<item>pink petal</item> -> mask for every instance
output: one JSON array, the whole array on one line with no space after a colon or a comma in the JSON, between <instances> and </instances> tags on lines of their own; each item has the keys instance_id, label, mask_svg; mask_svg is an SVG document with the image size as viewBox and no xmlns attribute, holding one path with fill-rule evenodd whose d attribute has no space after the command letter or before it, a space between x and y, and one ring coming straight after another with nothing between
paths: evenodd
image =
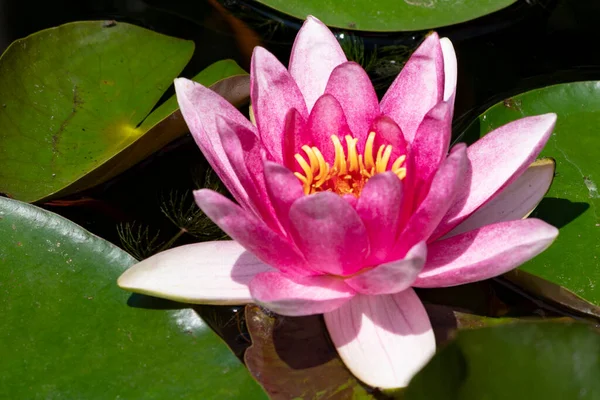
<instances>
[{"instance_id":1,"label":"pink petal","mask_svg":"<svg viewBox=\"0 0 600 400\"><path fill-rule=\"evenodd\" d=\"M466 148L462 143L453 148L453 151L443 163L433 179L430 189L425 198L408 220L404 229L398 239L396 247L392 253L392 258L399 258L403 257L406 251L415 244L423 240L427 240L448 210L456 194L458 188L464 178L464 173L467 168L467 159Z\"/></svg>"},{"instance_id":2,"label":"pink petal","mask_svg":"<svg viewBox=\"0 0 600 400\"><path fill-rule=\"evenodd\" d=\"M374 119L380 114L378 99L369 77L360 65L354 62L346 62L336 67L331 74L329 80L325 89L325 93L333 95L340 103L345 114L354 137L359 139L358 142L363 143L366 139L368 135L370 126Z\"/></svg>"},{"instance_id":3,"label":"pink petal","mask_svg":"<svg viewBox=\"0 0 600 400\"><path fill-rule=\"evenodd\" d=\"M199 243L173 248L157 254L131 267L119 277L118 284L121 288L135 292L188 303L205 304L243 304L253 302L247 285L259 273L273 270L244 249L241 245L233 241L216 241Z\"/></svg>"},{"instance_id":4,"label":"pink petal","mask_svg":"<svg viewBox=\"0 0 600 400\"><path fill-rule=\"evenodd\" d=\"M456 226L489 200L502 188L516 180L535 159L546 143L553 130L556 120L556 114L546 114L538 116L523 118L505 125L493 131L482 138L468 148L467 152L470 162L471 173L466 176L453 205L436 231L433 237L440 237Z\"/></svg>"},{"instance_id":5,"label":"pink petal","mask_svg":"<svg viewBox=\"0 0 600 400\"><path fill-rule=\"evenodd\" d=\"M382 145L392 145L392 152L390 160L395 161L399 156L408 155L408 145L399 126L389 117L384 115L380 115L374 119L368 131L369 132L376 132L373 149L378 149ZM365 141L359 141L357 148L359 152L364 154Z\"/></svg>"},{"instance_id":6,"label":"pink petal","mask_svg":"<svg viewBox=\"0 0 600 400\"><path fill-rule=\"evenodd\" d=\"M345 114L340 104L336 98L329 94L325 94L318 99L313 108L309 117L307 127L311 139L311 143L304 143L312 146L316 146L321 152L327 162L333 165L335 153L331 136L337 135L341 143L345 143L345 136L348 135L352 136Z\"/></svg>"},{"instance_id":7,"label":"pink petal","mask_svg":"<svg viewBox=\"0 0 600 400\"><path fill-rule=\"evenodd\" d=\"M304 144L310 144L312 140L310 134L306 128L306 120L296 109L292 108L288 112L285 119L284 134L282 139L283 155L283 164L291 170L295 170L297 163L294 157L297 154L303 154L301 148Z\"/></svg>"},{"instance_id":8,"label":"pink petal","mask_svg":"<svg viewBox=\"0 0 600 400\"><path fill-rule=\"evenodd\" d=\"M429 319L424 307L412 288L393 295L370 296L358 295L338 309L323 315L332 340L341 358L353 374L362 381L374 387L383 388L397 388L407 386L412 377L428 362L435 352L435 339Z\"/></svg>"},{"instance_id":9,"label":"pink petal","mask_svg":"<svg viewBox=\"0 0 600 400\"><path fill-rule=\"evenodd\" d=\"M366 228L370 245L370 253L365 263L368 265L375 265L380 263L385 260L392 246L395 242L398 232L402 200L402 183L398 177L392 172L386 172L377 174L368 180L361 193L356 206L356 211Z\"/></svg>"},{"instance_id":10,"label":"pink petal","mask_svg":"<svg viewBox=\"0 0 600 400\"><path fill-rule=\"evenodd\" d=\"M542 199L549 189L554 177L555 167L555 161L548 159L544 159L535 162L515 181L502 190L497 196L476 211L463 222L446 235L445 238L476 229L489 224L525 218L531 213Z\"/></svg>"},{"instance_id":11,"label":"pink petal","mask_svg":"<svg viewBox=\"0 0 600 400\"><path fill-rule=\"evenodd\" d=\"M265 263L288 274L296 276L302 276L315 274L308 267L304 258L286 239L270 229L261 221L220 194L207 189L202 189L194 192L195 198L198 205L206 215L226 233Z\"/></svg>"},{"instance_id":12,"label":"pink petal","mask_svg":"<svg viewBox=\"0 0 600 400\"><path fill-rule=\"evenodd\" d=\"M294 241L312 269L329 274L345 276L355 273L363 267L363 261L369 250L369 245L365 226L354 209L341 197L331 192L321 192L298 199L292 206L289 213L290 223L289 231Z\"/></svg>"},{"instance_id":13,"label":"pink petal","mask_svg":"<svg viewBox=\"0 0 600 400\"><path fill-rule=\"evenodd\" d=\"M248 195L236 175L222 146L216 123L217 115L224 116L251 131L256 132L255 128L237 109L216 93L206 87L187 79L179 78L174 81L178 103L183 116L195 140L202 152L221 180L239 204L248 209L252 209L248 200Z\"/></svg>"},{"instance_id":14,"label":"pink petal","mask_svg":"<svg viewBox=\"0 0 600 400\"><path fill-rule=\"evenodd\" d=\"M513 269L537 255L549 247L558 234L558 229L538 219L524 219L488 225L481 228L430 244L428 258L426 265L413 286L422 287L446 287L469 283L494 277Z\"/></svg>"},{"instance_id":15,"label":"pink petal","mask_svg":"<svg viewBox=\"0 0 600 400\"><path fill-rule=\"evenodd\" d=\"M222 144L227 154L233 169L247 192L252 208L261 219L265 221L270 228L279 232L281 228L272 205L267 194L263 173L263 157L264 149L256 136L244 127L227 120L223 117L217 117L217 126L221 139Z\"/></svg>"},{"instance_id":16,"label":"pink petal","mask_svg":"<svg viewBox=\"0 0 600 400\"><path fill-rule=\"evenodd\" d=\"M457 61L455 52L451 41L447 38L440 38L440 45L442 50L444 62L444 92L443 101L451 103L453 106L457 82Z\"/></svg>"},{"instance_id":17,"label":"pink petal","mask_svg":"<svg viewBox=\"0 0 600 400\"><path fill-rule=\"evenodd\" d=\"M346 57L337 40L328 28L323 23L313 16L308 16L297 36L292 49L289 64L290 73L298 85L306 101L306 105L310 111L317 99L323 94L331 73L335 67L347 61Z\"/></svg>"},{"instance_id":18,"label":"pink petal","mask_svg":"<svg viewBox=\"0 0 600 400\"><path fill-rule=\"evenodd\" d=\"M282 137L284 133L286 116L289 110L295 108L303 116L309 115L301 93L293 79L285 67L278 61L276 57L262 47L255 47L251 62L251 98L254 115L261 140L273 159L278 162L283 162Z\"/></svg>"},{"instance_id":19,"label":"pink petal","mask_svg":"<svg viewBox=\"0 0 600 400\"><path fill-rule=\"evenodd\" d=\"M410 287L425 264L427 252L427 246L425 242L420 242L408 251L405 258L403 259L379 265L370 270L345 280L346 284L351 287L359 293L370 295L391 294L400 292Z\"/></svg>"},{"instance_id":20,"label":"pink petal","mask_svg":"<svg viewBox=\"0 0 600 400\"><path fill-rule=\"evenodd\" d=\"M321 276L306 277L293 280L287 278L279 272L268 272L257 275L250 283L250 292L257 303L279 314L290 316L297 316L319 314L332 311L344 304L354 296L354 291L346 285L339 279L325 275Z\"/></svg>"},{"instance_id":21,"label":"pink petal","mask_svg":"<svg viewBox=\"0 0 600 400\"><path fill-rule=\"evenodd\" d=\"M416 185L428 188L432 178L442 162L448 154L449 145L451 137L452 119L452 104L445 102L440 102L429 111L425 116L417 131L412 146L410 155L414 160L415 175Z\"/></svg>"},{"instance_id":22,"label":"pink petal","mask_svg":"<svg viewBox=\"0 0 600 400\"><path fill-rule=\"evenodd\" d=\"M296 176L287 168L279 164L268 161L264 163L264 176L269 197L278 218L283 227L287 229L289 222L289 212L292 205L295 201L304 196L302 185Z\"/></svg>"},{"instance_id":23,"label":"pink petal","mask_svg":"<svg viewBox=\"0 0 600 400\"><path fill-rule=\"evenodd\" d=\"M434 32L428 36L416 51L412 55L381 101L380 108L382 112L396 121L400 127L407 141L412 142L418 127L429 110L444 98L444 63L443 54L438 35Z\"/></svg>"}]
</instances>

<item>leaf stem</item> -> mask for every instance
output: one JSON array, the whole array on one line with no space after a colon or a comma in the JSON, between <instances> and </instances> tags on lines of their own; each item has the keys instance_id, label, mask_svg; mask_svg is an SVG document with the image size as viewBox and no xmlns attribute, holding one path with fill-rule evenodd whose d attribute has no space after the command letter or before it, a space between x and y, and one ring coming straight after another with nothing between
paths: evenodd
<instances>
[{"instance_id":1,"label":"leaf stem","mask_svg":"<svg viewBox=\"0 0 600 400\"><path fill-rule=\"evenodd\" d=\"M187 229L183 228L179 228L181 229L168 241L159 248L157 252L161 252L170 248L183 234L187 233Z\"/></svg>"}]
</instances>

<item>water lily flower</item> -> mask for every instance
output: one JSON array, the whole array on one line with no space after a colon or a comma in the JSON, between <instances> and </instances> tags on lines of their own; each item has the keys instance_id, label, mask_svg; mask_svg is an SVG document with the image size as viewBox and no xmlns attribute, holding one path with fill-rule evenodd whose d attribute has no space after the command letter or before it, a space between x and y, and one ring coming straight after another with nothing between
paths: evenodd
<instances>
[{"instance_id":1,"label":"water lily flower","mask_svg":"<svg viewBox=\"0 0 600 400\"><path fill-rule=\"evenodd\" d=\"M239 304L255 302L275 312L290 316L322 314L334 345L348 368L365 383L380 388L404 387L435 351L435 340L427 312L412 287L430 288L458 285L494 277L512 269L545 250L557 236L557 229L538 219L524 219L545 194L553 178L553 164L529 168L550 136L557 117L553 114L523 118L496 129L469 147L461 143L449 148L456 83L456 57L450 40L430 34L408 61L380 103L365 71L357 63L349 62L333 34L317 19L309 16L297 36L287 69L265 48L255 48L251 64L251 97L255 126L225 100L207 88L183 78L174 82L181 111L200 149L238 203L207 189L194 192L197 205L234 240L193 244L164 251L132 267L119 278L119 286L129 290L186 302L212 304Z\"/></svg>"}]
</instances>

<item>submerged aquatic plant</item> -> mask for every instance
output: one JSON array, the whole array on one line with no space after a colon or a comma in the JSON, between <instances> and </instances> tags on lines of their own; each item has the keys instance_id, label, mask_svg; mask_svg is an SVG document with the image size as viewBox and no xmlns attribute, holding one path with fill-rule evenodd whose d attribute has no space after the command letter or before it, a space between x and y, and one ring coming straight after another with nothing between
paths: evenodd
<instances>
[{"instance_id":1,"label":"submerged aquatic plant","mask_svg":"<svg viewBox=\"0 0 600 400\"><path fill-rule=\"evenodd\" d=\"M554 114L525 118L500 127L469 147L461 143L449 149L456 82L456 58L450 40L430 34L408 61L380 103L364 70L355 62L348 62L334 36L319 20L309 17L295 40L288 70L267 49L255 48L251 68L251 96L256 127L225 100L207 88L183 78L175 83L180 108L198 145L238 204L215 192L205 189L194 192L197 204L233 241L208 242L179 247L153 256L123 273L118 284L128 290L194 303L233 304L255 302L275 312L288 316L323 314L329 333L343 361L358 378L375 387L389 388L406 386L413 375L426 363L435 351L435 341L426 310L411 287L440 287L458 285L493 277L512 269L548 248L559 232L553 227L538 219L524 219L548 189L553 174L523 174L542 149L551 134L556 118Z\"/></svg>"}]
</instances>

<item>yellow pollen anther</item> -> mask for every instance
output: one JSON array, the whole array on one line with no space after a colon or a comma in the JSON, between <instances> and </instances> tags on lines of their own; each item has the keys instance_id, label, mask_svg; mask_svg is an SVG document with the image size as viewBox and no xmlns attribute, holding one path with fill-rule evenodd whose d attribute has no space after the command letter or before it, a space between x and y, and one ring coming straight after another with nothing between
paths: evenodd
<instances>
[{"instance_id":1,"label":"yellow pollen anther","mask_svg":"<svg viewBox=\"0 0 600 400\"><path fill-rule=\"evenodd\" d=\"M358 160L358 156L356 147L358 139L353 138L348 134L345 138L346 140L348 153L348 157L349 171L351 172L358 171L359 165Z\"/></svg>"},{"instance_id":2,"label":"yellow pollen anther","mask_svg":"<svg viewBox=\"0 0 600 400\"><path fill-rule=\"evenodd\" d=\"M400 179L405 179L407 171L403 165L406 159L406 155L399 156L392 164L389 170L388 167L393 150L391 145L380 145L375 156L374 154L375 132L370 132L365 143L364 154L359 154L357 149L358 139L348 135L344 136L346 148L337 135L331 135L334 151L333 167L325 161L325 157L317 147L305 145L301 147L306 156L298 154L294 156L302 172L293 173L302 182L304 194L309 194L325 190L332 191L341 195L351 194L358 197L369 178L378 173L391 171Z\"/></svg>"},{"instance_id":3,"label":"yellow pollen anther","mask_svg":"<svg viewBox=\"0 0 600 400\"><path fill-rule=\"evenodd\" d=\"M313 179L313 173L311 168L303 157L296 153L295 157L296 161L297 161L304 172L305 175L308 181L312 181Z\"/></svg>"},{"instance_id":4,"label":"yellow pollen anther","mask_svg":"<svg viewBox=\"0 0 600 400\"><path fill-rule=\"evenodd\" d=\"M343 147L339 139L336 135L332 135L331 138L333 142L334 146L335 154L334 169L341 175L345 175L347 172L346 164L346 160Z\"/></svg>"},{"instance_id":5,"label":"yellow pollen anther","mask_svg":"<svg viewBox=\"0 0 600 400\"><path fill-rule=\"evenodd\" d=\"M406 159L406 155L401 155L403 156L398 157L394 163L393 164L391 170L395 172L396 170L400 168Z\"/></svg>"},{"instance_id":6,"label":"yellow pollen anther","mask_svg":"<svg viewBox=\"0 0 600 400\"><path fill-rule=\"evenodd\" d=\"M367 139L365 147L365 167L369 170L374 167L373 152L373 147L375 136L375 132L370 132Z\"/></svg>"},{"instance_id":7,"label":"yellow pollen anther","mask_svg":"<svg viewBox=\"0 0 600 400\"><path fill-rule=\"evenodd\" d=\"M300 148L305 152L309 159L310 165L311 170L313 174L317 172L319 164L316 156L314 153L312 148L306 145L305 145Z\"/></svg>"},{"instance_id":8,"label":"yellow pollen anther","mask_svg":"<svg viewBox=\"0 0 600 400\"><path fill-rule=\"evenodd\" d=\"M315 177L317 187L321 185L327 178L329 171L329 164L326 163L322 154L318 148L312 146L312 149L317 159L318 163L317 167L320 173Z\"/></svg>"}]
</instances>

